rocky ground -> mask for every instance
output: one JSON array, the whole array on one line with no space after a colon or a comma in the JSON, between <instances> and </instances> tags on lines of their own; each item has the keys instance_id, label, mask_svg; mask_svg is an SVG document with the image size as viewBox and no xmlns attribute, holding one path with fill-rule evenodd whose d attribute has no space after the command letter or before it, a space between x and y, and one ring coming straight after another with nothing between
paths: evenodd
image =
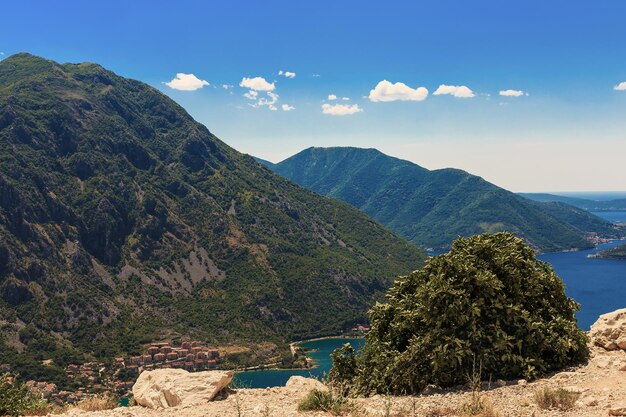
<instances>
[{"instance_id":1,"label":"rocky ground","mask_svg":"<svg viewBox=\"0 0 626 417\"><path fill-rule=\"evenodd\" d=\"M491 414L482 414L483 417L512 416L574 416L578 417L607 416L626 416L626 350L621 345L626 334L626 309L614 313L603 322L601 318L591 331L591 358L587 364L529 383L525 381L499 381L491 386L485 386L479 394L493 404L495 412ZM319 381L294 376L285 387L261 389L243 389L223 392L212 401L186 405L184 401L172 408L152 409L140 406L88 413L77 410L68 411L64 416L85 417L105 416L114 417L163 417L167 416L190 417L252 417L325 416L331 414L322 412L298 412L297 408L300 400L314 388L325 389ZM391 397L379 396L351 399L351 410L344 412L346 416L363 417L369 416L410 417L462 416L461 410L472 398L472 392L456 390L412 397ZM545 388L561 388L580 394L573 407L567 411L540 409L535 399L535 394ZM170 394L162 395L169 387L181 387L179 382L161 379L154 385L157 389L144 403L148 405L171 401ZM196 383L189 385L190 398L197 394ZM149 387L142 386L141 391L150 393ZM213 384L221 390L218 383Z\"/></svg>"},{"instance_id":2,"label":"rocky ground","mask_svg":"<svg viewBox=\"0 0 626 417\"><path fill-rule=\"evenodd\" d=\"M530 383L510 382L505 386L486 389L482 392L504 416L572 416L582 417L620 415L626 416L626 351L607 351L594 346L591 360L587 365ZM298 401L312 389L320 386L318 381L297 377L286 387L263 389L241 389L230 393L224 398L201 405L184 405L172 408L154 410L139 406L91 413L75 410L64 415L86 417L104 416L117 417L164 417L169 416L190 417L269 416L276 417L299 416L322 416L330 414L319 412L297 412ZM359 416L454 416L459 414L455 412L471 399L472 393L455 391L414 397L390 397L378 396L354 399L355 410L345 414ZM570 411L541 410L534 401L534 394L544 387L563 388L581 393L575 407ZM609 414L611 410L617 411L621 409L625 412Z\"/></svg>"}]
</instances>

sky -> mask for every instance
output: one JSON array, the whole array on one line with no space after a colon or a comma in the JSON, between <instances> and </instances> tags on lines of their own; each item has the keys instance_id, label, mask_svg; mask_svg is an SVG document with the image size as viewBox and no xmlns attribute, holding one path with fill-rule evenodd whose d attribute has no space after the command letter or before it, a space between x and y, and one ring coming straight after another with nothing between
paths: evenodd
<instances>
[{"instance_id":1,"label":"sky","mask_svg":"<svg viewBox=\"0 0 626 417\"><path fill-rule=\"evenodd\" d=\"M61 62L96 62L119 74L146 82L171 97L227 144L244 153L277 162L311 146L345 146L372 147L431 169L454 167L473 173L509 190L521 192L582 191L626 191L626 4L623 0L589 1L434 0L430 1L233 1L45 1L19 0L0 3L0 59L24 51Z\"/></svg>"}]
</instances>

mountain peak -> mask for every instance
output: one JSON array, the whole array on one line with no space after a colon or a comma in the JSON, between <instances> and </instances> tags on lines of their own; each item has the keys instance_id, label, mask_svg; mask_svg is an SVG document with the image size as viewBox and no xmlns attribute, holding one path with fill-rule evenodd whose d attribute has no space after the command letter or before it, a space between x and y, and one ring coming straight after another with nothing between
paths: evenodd
<instances>
[{"instance_id":1,"label":"mountain peak","mask_svg":"<svg viewBox=\"0 0 626 417\"><path fill-rule=\"evenodd\" d=\"M83 353L112 356L138 347L139 342L177 333L210 341L294 340L340 332L344 326L362 320L377 295L397 276L418 268L425 258L423 253L351 206L308 191L275 174L223 143L167 96L143 83L121 77L95 64L60 64L27 54L17 54L0 63L0 309L18 323L33 323L42 339L54 332L64 337L63 353L68 345ZM34 355L31 369L44 369ZM24 352L40 352L34 346Z\"/></svg>"},{"instance_id":2,"label":"mountain peak","mask_svg":"<svg viewBox=\"0 0 626 417\"><path fill-rule=\"evenodd\" d=\"M591 247L591 243L586 240L586 232L598 232L610 236L615 233L609 224L594 216L581 210L550 205L538 205L462 170L449 168L430 171L410 162L386 155L374 149L345 148L310 148L270 167L276 172L316 192L345 201L363 211L415 244L428 248L447 247L457 236L507 230L524 238L537 248L546 251Z\"/></svg>"}]
</instances>

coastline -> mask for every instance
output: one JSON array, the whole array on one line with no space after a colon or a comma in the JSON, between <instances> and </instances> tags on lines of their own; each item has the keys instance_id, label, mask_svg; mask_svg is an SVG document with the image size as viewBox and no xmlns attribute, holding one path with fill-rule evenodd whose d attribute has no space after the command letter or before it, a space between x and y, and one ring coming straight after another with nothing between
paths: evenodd
<instances>
[{"instance_id":1,"label":"coastline","mask_svg":"<svg viewBox=\"0 0 626 417\"><path fill-rule=\"evenodd\" d=\"M317 337L315 338L298 341L290 342L289 345L292 346L296 346L307 343L312 342L331 339L350 338L358 339L363 337L361 337L349 336L344 334L342 335L337 335L329 336Z\"/></svg>"},{"instance_id":2,"label":"coastline","mask_svg":"<svg viewBox=\"0 0 626 417\"><path fill-rule=\"evenodd\" d=\"M610 244L617 242L626 242L626 238L614 238L608 239L607 237L606 241L595 243L593 248L574 248L560 251L544 252L537 252L537 255L543 255L560 254L565 253L580 252L598 250L601 245Z\"/></svg>"},{"instance_id":3,"label":"coastline","mask_svg":"<svg viewBox=\"0 0 626 417\"><path fill-rule=\"evenodd\" d=\"M282 368L278 366L279 363L266 364L258 365L251 367L240 369L236 369L233 371L237 373L246 372L273 371L304 371L319 368L317 360L309 356L305 353L307 363L311 363L311 366L303 367ZM331 336L326 336L291 342L289 344L292 355L296 355L296 348L300 345L312 342L333 339L363 339L364 336L361 337L345 335L335 335ZM318 349L313 349L308 352L316 352Z\"/></svg>"}]
</instances>

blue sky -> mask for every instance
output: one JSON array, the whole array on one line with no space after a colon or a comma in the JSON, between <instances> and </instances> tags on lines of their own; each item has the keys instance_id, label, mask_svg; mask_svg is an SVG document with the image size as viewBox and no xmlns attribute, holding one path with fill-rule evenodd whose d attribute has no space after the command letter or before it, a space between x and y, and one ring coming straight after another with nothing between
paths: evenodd
<instances>
[{"instance_id":1,"label":"blue sky","mask_svg":"<svg viewBox=\"0 0 626 417\"><path fill-rule=\"evenodd\" d=\"M626 169L622 168L626 147L626 91L614 88L626 80L626 3L622 1L407 1L403 2L333 1L298 2L290 1L167 2L117 1L21 1L4 2L0 7L0 58L23 50L62 62L94 61L122 75L147 82L172 97L225 142L242 152L277 161L310 146L369 146L430 168L455 167L464 169L514 191L626 190ZM182 84L193 91L176 90L167 85L178 73L193 74L197 84ZM507 89L520 96L500 96Z\"/></svg>"}]
</instances>

